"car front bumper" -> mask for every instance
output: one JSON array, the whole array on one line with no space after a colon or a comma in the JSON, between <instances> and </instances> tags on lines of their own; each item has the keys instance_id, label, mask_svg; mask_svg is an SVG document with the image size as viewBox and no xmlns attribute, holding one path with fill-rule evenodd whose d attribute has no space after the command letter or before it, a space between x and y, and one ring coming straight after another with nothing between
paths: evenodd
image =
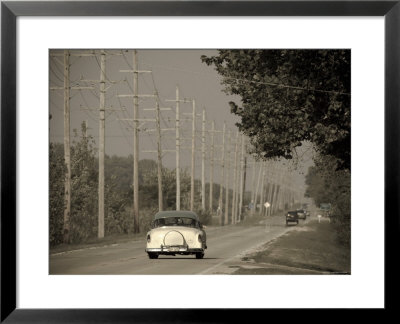
<instances>
[{"instance_id":1,"label":"car front bumper","mask_svg":"<svg viewBox=\"0 0 400 324\"><path fill-rule=\"evenodd\" d=\"M149 253L157 253L161 254L166 253L166 254L171 253L204 253L204 249L200 248L190 248L186 246L162 246L159 248L147 248L146 247L145 252Z\"/></svg>"}]
</instances>

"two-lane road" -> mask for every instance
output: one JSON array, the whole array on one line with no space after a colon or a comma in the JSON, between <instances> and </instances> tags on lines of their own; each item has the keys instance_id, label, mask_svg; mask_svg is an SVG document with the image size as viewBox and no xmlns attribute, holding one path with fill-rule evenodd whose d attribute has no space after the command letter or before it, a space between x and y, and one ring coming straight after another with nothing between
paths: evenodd
<instances>
[{"instance_id":1,"label":"two-lane road","mask_svg":"<svg viewBox=\"0 0 400 324\"><path fill-rule=\"evenodd\" d=\"M267 225L251 226L230 226L210 228L206 230L208 248L203 259L197 259L193 256L161 256L157 259L149 259L145 250L145 240L116 244L102 247L90 248L50 255L50 274L169 274L214 274L229 273L229 265L240 259L241 255L279 236L294 227L285 227L283 216L279 218L269 218Z\"/></svg>"}]
</instances>

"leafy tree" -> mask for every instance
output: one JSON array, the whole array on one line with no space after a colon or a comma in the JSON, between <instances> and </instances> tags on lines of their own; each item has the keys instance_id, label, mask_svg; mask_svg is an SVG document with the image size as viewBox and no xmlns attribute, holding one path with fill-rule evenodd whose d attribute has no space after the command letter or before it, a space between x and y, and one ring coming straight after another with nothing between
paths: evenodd
<instances>
[{"instance_id":1,"label":"leafy tree","mask_svg":"<svg viewBox=\"0 0 400 324\"><path fill-rule=\"evenodd\" d=\"M230 102L231 112L241 117L241 122L237 124L240 130L250 137L253 148L253 152L264 158L282 157L289 159L296 157L296 149L306 141L312 142L319 153L333 156L338 160L338 169L350 169L350 50L219 50L219 55L210 57L202 56L202 61L209 65L213 65L222 78L226 93L240 96L241 103Z\"/></svg>"},{"instance_id":2,"label":"leafy tree","mask_svg":"<svg viewBox=\"0 0 400 324\"><path fill-rule=\"evenodd\" d=\"M133 220L131 204L132 200L132 195L128 195L129 192L118 190L119 182L116 176L112 176L105 182L105 235L116 234L127 234L133 232Z\"/></svg>"},{"instance_id":3,"label":"leafy tree","mask_svg":"<svg viewBox=\"0 0 400 324\"><path fill-rule=\"evenodd\" d=\"M315 161L315 166L310 167L307 175L306 176L306 183L307 187L305 195L313 199L317 206L323 203L331 203L332 208L331 213L332 218L337 225L338 235L341 242L348 245L350 244L350 232L351 226L350 222L351 218L351 178L349 170L336 170L337 166L337 162L333 157L325 156L319 156Z\"/></svg>"},{"instance_id":4,"label":"leafy tree","mask_svg":"<svg viewBox=\"0 0 400 324\"><path fill-rule=\"evenodd\" d=\"M70 217L71 227L71 233L70 237L71 243L83 241L90 237L94 237L97 235L98 223L98 167L95 155L96 151L94 147L94 139L90 136L86 136L85 126L82 122L81 135L74 129L74 139L71 148L71 213Z\"/></svg>"},{"instance_id":5,"label":"leafy tree","mask_svg":"<svg viewBox=\"0 0 400 324\"><path fill-rule=\"evenodd\" d=\"M113 191L117 191L119 193L132 200L132 192L133 170L133 157L134 156L130 155L126 157L120 156L111 156L105 155L105 185L112 183ZM140 168L140 161L139 166Z\"/></svg>"},{"instance_id":6,"label":"leafy tree","mask_svg":"<svg viewBox=\"0 0 400 324\"><path fill-rule=\"evenodd\" d=\"M133 192L132 188L133 160L132 155L126 157L114 156L109 156L105 155L105 235L118 234L127 234L133 232L133 221L132 210Z\"/></svg>"},{"instance_id":7,"label":"leafy tree","mask_svg":"<svg viewBox=\"0 0 400 324\"><path fill-rule=\"evenodd\" d=\"M63 242L63 221L65 205L64 194L64 179L66 171L66 167L64 161L64 156L63 145L59 143L50 143L49 150L49 237L50 245L53 246Z\"/></svg>"},{"instance_id":8,"label":"leafy tree","mask_svg":"<svg viewBox=\"0 0 400 324\"><path fill-rule=\"evenodd\" d=\"M196 212L199 217L199 221L204 225L208 225L211 224L212 218L212 214L209 210L204 210L200 209L196 210Z\"/></svg>"},{"instance_id":9,"label":"leafy tree","mask_svg":"<svg viewBox=\"0 0 400 324\"><path fill-rule=\"evenodd\" d=\"M89 237L97 236L97 204L98 200L97 193L98 175L93 138L85 135L84 123L82 124L81 135L74 129L74 138L71 148L71 202L70 225L70 243L82 242ZM63 221L65 205L64 194L64 183L66 168L64 160L64 146L60 143L50 143L49 156L49 205L50 245L53 246L62 243L63 239Z\"/></svg>"},{"instance_id":10,"label":"leafy tree","mask_svg":"<svg viewBox=\"0 0 400 324\"><path fill-rule=\"evenodd\" d=\"M158 206L158 183L157 162L153 160L146 159L139 161L139 192L140 198L139 207L150 208L154 206Z\"/></svg>"}]
</instances>

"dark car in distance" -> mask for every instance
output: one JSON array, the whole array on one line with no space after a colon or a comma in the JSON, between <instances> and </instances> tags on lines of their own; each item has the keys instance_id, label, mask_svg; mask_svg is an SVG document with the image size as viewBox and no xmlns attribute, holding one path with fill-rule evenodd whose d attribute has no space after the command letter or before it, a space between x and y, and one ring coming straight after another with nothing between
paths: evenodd
<instances>
[{"instance_id":1,"label":"dark car in distance","mask_svg":"<svg viewBox=\"0 0 400 324\"><path fill-rule=\"evenodd\" d=\"M298 211L289 211L286 215L286 225L290 224L288 223L291 222L295 222L297 225L299 222Z\"/></svg>"}]
</instances>

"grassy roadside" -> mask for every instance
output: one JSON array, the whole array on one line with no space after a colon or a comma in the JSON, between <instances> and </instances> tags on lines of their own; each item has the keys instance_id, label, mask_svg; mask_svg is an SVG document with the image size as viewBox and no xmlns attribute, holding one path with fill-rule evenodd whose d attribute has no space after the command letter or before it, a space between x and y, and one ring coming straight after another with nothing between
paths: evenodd
<instances>
[{"instance_id":1,"label":"grassy roadside","mask_svg":"<svg viewBox=\"0 0 400 324\"><path fill-rule=\"evenodd\" d=\"M70 251L83 249L88 248L105 246L115 244L123 243L143 239L147 233L140 233L138 234L124 234L108 236L102 239L94 238L90 239L84 243L76 244L61 244L54 247L50 247L50 254L52 254Z\"/></svg>"},{"instance_id":2,"label":"grassy roadside","mask_svg":"<svg viewBox=\"0 0 400 324\"><path fill-rule=\"evenodd\" d=\"M350 248L342 245L338 242L334 225L330 223L325 219L320 223L314 219L301 226L297 226L283 235L265 245L262 250L247 256L241 260L249 262L244 266L240 266L234 274L350 274Z\"/></svg>"},{"instance_id":3,"label":"grassy roadside","mask_svg":"<svg viewBox=\"0 0 400 324\"><path fill-rule=\"evenodd\" d=\"M115 244L120 244L128 242L140 240L144 240L147 233L147 231L141 233L135 234L123 234L107 236L103 239L93 238L90 239L84 243L74 244L61 244L54 247L50 247L50 254L54 254L59 253L96 247L100 247ZM206 231L212 231L216 229L216 226L207 226Z\"/></svg>"}]
</instances>

